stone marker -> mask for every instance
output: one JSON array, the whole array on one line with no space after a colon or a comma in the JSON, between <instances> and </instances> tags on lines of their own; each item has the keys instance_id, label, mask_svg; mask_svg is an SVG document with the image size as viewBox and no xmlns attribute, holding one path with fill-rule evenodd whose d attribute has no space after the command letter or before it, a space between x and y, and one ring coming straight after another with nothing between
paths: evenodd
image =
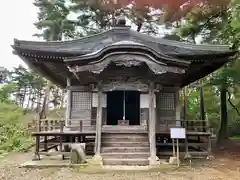
<instances>
[{"instance_id":1,"label":"stone marker","mask_svg":"<svg viewBox=\"0 0 240 180\"><path fill-rule=\"evenodd\" d=\"M71 153L70 158L71 164L82 164L88 162L86 161L85 148L85 143L80 143L78 144L72 144L71 147Z\"/></svg>"},{"instance_id":2,"label":"stone marker","mask_svg":"<svg viewBox=\"0 0 240 180\"><path fill-rule=\"evenodd\" d=\"M169 162L169 164L176 165L177 165L177 157L170 157Z\"/></svg>"}]
</instances>

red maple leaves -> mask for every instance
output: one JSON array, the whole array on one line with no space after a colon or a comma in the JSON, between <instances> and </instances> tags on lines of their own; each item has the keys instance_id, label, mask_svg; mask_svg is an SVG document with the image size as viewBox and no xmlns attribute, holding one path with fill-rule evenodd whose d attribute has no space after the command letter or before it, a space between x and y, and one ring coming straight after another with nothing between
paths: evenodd
<instances>
[{"instance_id":1,"label":"red maple leaves","mask_svg":"<svg viewBox=\"0 0 240 180\"><path fill-rule=\"evenodd\" d=\"M212 7L225 7L229 4L230 0L88 0L87 3L91 6L101 5L101 9L107 10L108 11L112 11L112 12L117 10L126 8L131 6L134 9L138 11L144 11L148 10L149 12L153 9L158 10L160 10L165 13L167 17L167 21L173 21L185 16L188 12L195 8L199 8Z\"/></svg>"}]
</instances>

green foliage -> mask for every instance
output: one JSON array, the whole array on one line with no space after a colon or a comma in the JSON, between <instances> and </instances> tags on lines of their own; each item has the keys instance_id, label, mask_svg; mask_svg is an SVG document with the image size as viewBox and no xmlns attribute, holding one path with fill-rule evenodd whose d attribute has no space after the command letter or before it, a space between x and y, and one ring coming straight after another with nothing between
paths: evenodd
<instances>
[{"instance_id":1,"label":"green foliage","mask_svg":"<svg viewBox=\"0 0 240 180\"><path fill-rule=\"evenodd\" d=\"M68 7L66 5L66 0L56 0L52 1L44 0L35 0L34 5L39 8L38 19L38 20L35 24L35 25L39 30L43 30L41 34L35 34L35 36L42 37L46 40L53 40L57 41L62 39L64 37L72 38L74 37L75 27L75 22L68 19L68 16L70 12Z\"/></svg>"},{"instance_id":2,"label":"green foliage","mask_svg":"<svg viewBox=\"0 0 240 180\"><path fill-rule=\"evenodd\" d=\"M11 84L7 84L2 86L0 89L0 102L8 102L10 101L10 97L12 93L16 90L17 86L16 84L12 83Z\"/></svg>"},{"instance_id":3,"label":"green foliage","mask_svg":"<svg viewBox=\"0 0 240 180\"><path fill-rule=\"evenodd\" d=\"M240 141L240 136L234 136L230 138L230 139L238 141Z\"/></svg>"},{"instance_id":4,"label":"green foliage","mask_svg":"<svg viewBox=\"0 0 240 180\"><path fill-rule=\"evenodd\" d=\"M21 66L19 66L8 72L8 79L5 83L1 85L0 90L0 155L6 153L14 151L26 151L33 144L32 139L29 133L26 128L28 123L33 117L36 108L39 113L39 108L43 103L43 93L46 86L46 80L42 77L35 73ZM55 86L51 86L51 96L49 101L53 103L55 108L56 107L63 104L61 97L64 95L59 92L64 92Z\"/></svg>"},{"instance_id":5,"label":"green foliage","mask_svg":"<svg viewBox=\"0 0 240 180\"><path fill-rule=\"evenodd\" d=\"M27 151L32 144L33 142L31 137L24 125L23 121L25 120L24 111L17 106L11 103L6 103L2 102L1 104L0 102L0 155L6 153L14 151L24 152Z\"/></svg>"},{"instance_id":6,"label":"green foliage","mask_svg":"<svg viewBox=\"0 0 240 180\"><path fill-rule=\"evenodd\" d=\"M227 44L233 49L237 50L240 46L240 0L232 0L228 6L210 6L206 8L197 8L190 12L186 17L179 28L176 30L177 34L181 36L182 39L196 43L196 38L201 36L203 43L217 44ZM229 135L235 134L239 134L240 124L240 115L239 111L240 107L239 85L240 81L240 65L236 56L236 58L214 73L203 79L203 84L207 85L204 89L205 108L212 127L216 128L223 123L228 124ZM197 109L199 109L199 104L194 102L200 102L193 100L197 99L191 89L190 91L190 114L194 116L198 116ZM221 92L227 93L227 99L223 98L221 102L219 97L221 88L225 88L227 90ZM220 104L228 104L227 110L220 113ZM226 133L226 129L222 130L228 126L224 125L226 127L221 126L221 131ZM209 89L210 86L213 89Z\"/></svg>"}]
</instances>

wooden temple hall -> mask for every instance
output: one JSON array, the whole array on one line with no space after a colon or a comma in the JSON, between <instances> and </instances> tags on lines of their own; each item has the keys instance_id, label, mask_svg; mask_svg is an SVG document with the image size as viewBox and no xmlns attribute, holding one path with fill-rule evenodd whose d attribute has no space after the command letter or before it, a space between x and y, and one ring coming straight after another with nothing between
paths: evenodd
<instances>
[{"instance_id":1,"label":"wooden temple hall","mask_svg":"<svg viewBox=\"0 0 240 180\"><path fill-rule=\"evenodd\" d=\"M218 69L232 58L236 52L231 51L228 46L218 45L198 45L159 38L137 32L126 26L125 20L120 19L116 25L109 30L98 34L76 40L52 42L42 42L14 40L13 48L15 53L34 70L38 72L51 81L67 90L67 100L64 124L53 121L42 120L37 132L32 133L36 138L36 150L35 155L47 154L51 147L58 146L58 153L65 155L69 153L64 145L82 142L86 143L86 153L100 157L104 165L149 165L157 163L159 158L164 158L172 156L172 141L170 137L170 127L185 127L187 138L180 141L180 152L183 156L199 157L208 156L211 151L211 134L206 120L189 120L185 118L179 98L180 89L194 82Z\"/></svg>"}]
</instances>

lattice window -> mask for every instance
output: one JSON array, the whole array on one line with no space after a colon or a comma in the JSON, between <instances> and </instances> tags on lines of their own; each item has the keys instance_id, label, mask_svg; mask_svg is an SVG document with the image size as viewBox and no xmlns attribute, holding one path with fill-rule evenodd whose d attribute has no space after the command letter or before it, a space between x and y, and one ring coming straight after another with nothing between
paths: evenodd
<instances>
[{"instance_id":1,"label":"lattice window","mask_svg":"<svg viewBox=\"0 0 240 180\"><path fill-rule=\"evenodd\" d=\"M72 92L72 109L87 110L91 109L92 103L92 98L91 93L87 92Z\"/></svg>"},{"instance_id":2,"label":"lattice window","mask_svg":"<svg viewBox=\"0 0 240 180\"><path fill-rule=\"evenodd\" d=\"M161 92L159 95L159 101L160 109L170 110L174 110L175 108L175 97L174 93L165 92Z\"/></svg>"}]
</instances>

